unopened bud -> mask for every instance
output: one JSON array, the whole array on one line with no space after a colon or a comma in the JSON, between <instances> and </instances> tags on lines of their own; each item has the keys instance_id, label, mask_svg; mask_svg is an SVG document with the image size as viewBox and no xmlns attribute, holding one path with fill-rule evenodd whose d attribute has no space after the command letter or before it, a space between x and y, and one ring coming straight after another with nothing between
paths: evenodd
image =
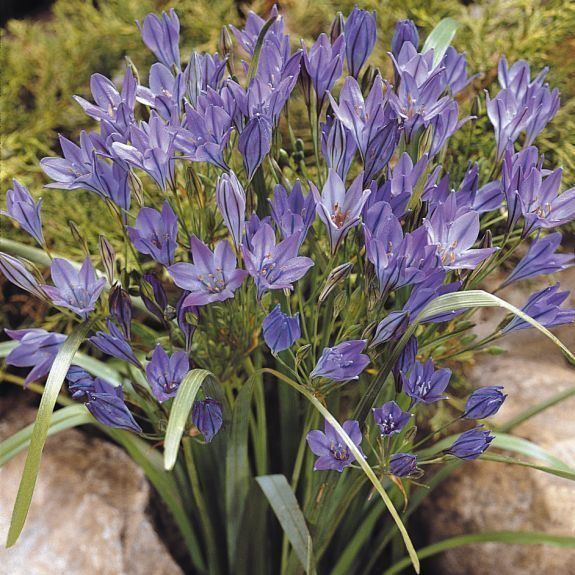
<instances>
[{"instance_id":1,"label":"unopened bud","mask_svg":"<svg viewBox=\"0 0 575 575\"><path fill-rule=\"evenodd\" d=\"M99 247L100 257L105 270L108 281L111 286L114 282L114 276L116 256L115 252L112 246L105 236L101 234L99 237Z\"/></svg>"},{"instance_id":2,"label":"unopened bud","mask_svg":"<svg viewBox=\"0 0 575 575\"><path fill-rule=\"evenodd\" d=\"M330 273L320 294L319 299L320 303L324 302L332 291L344 280L348 277L353 267L353 264L348 262L334 268Z\"/></svg>"}]
</instances>

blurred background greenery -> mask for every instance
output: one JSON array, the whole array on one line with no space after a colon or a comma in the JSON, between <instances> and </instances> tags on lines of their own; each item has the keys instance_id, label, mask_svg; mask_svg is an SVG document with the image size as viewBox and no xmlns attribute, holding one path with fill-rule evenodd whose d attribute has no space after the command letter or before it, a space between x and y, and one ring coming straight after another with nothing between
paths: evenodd
<instances>
[{"instance_id":1,"label":"blurred background greenery","mask_svg":"<svg viewBox=\"0 0 575 575\"><path fill-rule=\"evenodd\" d=\"M95 250L98 233L114 234L111 223L101 216L102 205L95 195L82 191L41 190L46 180L37 163L42 156L59 154L58 133L76 139L81 129L91 128L92 122L72 99L74 93L90 98L89 77L95 71L119 80L128 55L139 70L145 70L152 62L152 56L143 45L135 22L150 12L175 7L181 20L182 54L187 55L192 49L215 50L220 28L227 23L239 24L250 8L265 15L274 2L262 1L246 4L225 0L93 0L57 0L51 7L27 19L9 20L1 32L2 91L0 99L1 185L4 193L15 176L28 186L34 194L44 196L43 210L47 236L54 249L74 257L82 252L65 226L68 219L76 222ZM488 158L494 143L492 130L485 117L483 88L495 93L497 61L503 52L511 63L523 57L529 61L534 72L549 65L549 83L561 90L562 108L537 142L550 164L564 166L564 188L575 185L575 5L572 0L488 0L475 2L451 0L374 0L357 2L361 7L377 10L379 41L372 62L389 73L390 65L387 55L395 21L408 17L415 21L423 37L444 17L451 16L461 24L453 44L467 53L471 73L481 74L463 98L462 113L469 113L474 97L478 94L480 117L473 132L463 130L451 146L451 168L457 181L458 171L465 169L468 159ZM347 14L356 2L349 0L287 0L280 3L294 42L300 37L310 40L327 28L337 10ZM30 242L3 218L0 231L5 236Z\"/></svg>"}]
</instances>

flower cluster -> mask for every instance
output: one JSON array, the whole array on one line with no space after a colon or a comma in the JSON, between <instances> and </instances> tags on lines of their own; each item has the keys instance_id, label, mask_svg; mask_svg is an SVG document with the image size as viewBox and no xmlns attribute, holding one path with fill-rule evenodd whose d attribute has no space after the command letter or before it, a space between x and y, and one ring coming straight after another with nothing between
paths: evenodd
<instances>
[{"instance_id":1,"label":"flower cluster","mask_svg":"<svg viewBox=\"0 0 575 575\"><path fill-rule=\"evenodd\" d=\"M452 170L459 154L444 153L468 117L460 113L474 78L468 75L466 57L451 46L422 47L413 21L398 22L389 50L394 76L386 79L368 63L377 41L377 15L356 7L346 18L338 14L329 34L321 34L312 46L291 43L282 15L274 7L267 21L251 12L243 28L230 27L222 32L221 53L180 55L180 25L175 11L147 17L140 25L143 41L157 59L147 75L127 67L120 86L98 73L91 77L92 101L75 98L84 111L98 123L98 130L81 133L78 145L61 137L62 157L46 158L40 163L53 188L90 190L102 198L102 209L118 222L121 240L100 237L98 266L94 253L80 265L57 257L51 261L51 284L47 286L26 261L5 253L0 255L0 269L13 284L90 325L89 352L119 362L124 389L73 365L67 377L72 398L84 400L93 417L104 425L127 429L162 443L166 418L190 369L209 369L219 381L216 391L203 384L188 421L185 441L201 435L208 444L229 422L224 413L240 401L246 382L259 378L257 418L242 406L256 440L266 420L260 410L289 400L263 394L263 380L271 374L329 407L345 420L340 430L326 419L323 431L301 427L311 451L318 456L313 469L339 471L370 459L395 482L419 478L429 450L419 450L418 429L439 401L455 411L462 401L451 402L454 359L468 351L462 333L471 327L464 309L447 305L425 314L431 303L449 301L449 294L477 289L488 274L502 266L520 246L531 243L502 285L564 270L575 263L574 256L561 252L559 226L575 219L575 189L561 192L561 169L549 170L533 143L558 110L559 96L544 83L545 70L531 80L527 62L499 63L500 92L487 98L487 114L494 128L494 167L470 162L465 169ZM66 336L36 328L5 332L17 343L6 359L10 365L33 368L26 382L46 376ZM567 296L557 283L532 294L521 310L546 328L575 321L575 309L562 306ZM16 180L6 195L5 213L43 247L47 246L41 223L41 204ZM474 390L454 421L481 420L495 415L506 399L499 385ZM479 458L494 439L488 428L472 427L433 458ZM485 342L532 325L518 316L507 318ZM288 115L288 104L302 94L308 118ZM296 138L291 122L310 123L308 140ZM330 400L343 388L345 400Z\"/></svg>"}]
</instances>

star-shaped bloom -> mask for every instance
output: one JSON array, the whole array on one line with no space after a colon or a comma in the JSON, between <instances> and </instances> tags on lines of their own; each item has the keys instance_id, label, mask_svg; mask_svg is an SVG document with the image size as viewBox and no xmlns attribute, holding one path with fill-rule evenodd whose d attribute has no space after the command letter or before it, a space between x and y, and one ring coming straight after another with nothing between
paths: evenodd
<instances>
[{"instance_id":1,"label":"star-shaped bloom","mask_svg":"<svg viewBox=\"0 0 575 575\"><path fill-rule=\"evenodd\" d=\"M335 470L339 472L353 463L356 459L349 449L347 445L329 422L326 419L325 423L324 432L320 430L313 430L308 433L306 438L309 446L313 453L319 456L314 465L314 470ZM356 420L346 420L342 426L344 430L361 452L360 444L362 440L362 436L359 424Z\"/></svg>"}]
</instances>

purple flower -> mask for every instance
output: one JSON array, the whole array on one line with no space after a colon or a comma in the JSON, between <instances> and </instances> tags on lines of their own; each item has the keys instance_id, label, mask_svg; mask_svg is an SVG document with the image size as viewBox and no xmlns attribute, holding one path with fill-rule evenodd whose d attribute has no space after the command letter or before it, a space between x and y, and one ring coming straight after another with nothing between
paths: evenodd
<instances>
[{"instance_id":1,"label":"purple flower","mask_svg":"<svg viewBox=\"0 0 575 575\"><path fill-rule=\"evenodd\" d=\"M251 119L243 130L239 138L238 144L238 148L243 157L249 181L251 180L255 172L271 149L272 133L272 126L268 119L261 115L256 115Z\"/></svg>"},{"instance_id":2,"label":"purple flower","mask_svg":"<svg viewBox=\"0 0 575 575\"><path fill-rule=\"evenodd\" d=\"M268 223L262 223L257 231L251 239L251 248L245 245L242 247L246 268L250 275L254 278L259 299L266 290L281 289L293 289L293 283L303 277L310 267L315 263L308 257L297 256L299 245L299 234L294 234L277 244L273 228Z\"/></svg>"},{"instance_id":3,"label":"purple flower","mask_svg":"<svg viewBox=\"0 0 575 575\"><path fill-rule=\"evenodd\" d=\"M353 136L349 130L339 119L328 116L325 123L321 125L321 139L322 153L328 167L336 171L342 180L345 180L353 159L357 150L357 145Z\"/></svg>"},{"instance_id":4,"label":"purple flower","mask_svg":"<svg viewBox=\"0 0 575 575\"><path fill-rule=\"evenodd\" d=\"M180 65L179 39L180 23L175 11L172 8L169 13L163 12L161 18L154 14L148 14L144 20L144 23L140 27L142 38L147 47L152 51L159 61L168 67L174 66L179 69Z\"/></svg>"},{"instance_id":5,"label":"purple flower","mask_svg":"<svg viewBox=\"0 0 575 575\"><path fill-rule=\"evenodd\" d=\"M18 341L19 345L10 351L6 357L6 364L18 367L33 367L25 379L25 385L26 385L47 375L51 368L57 354L67 337L66 335L48 332L42 329L34 329L12 330L5 329L6 334L12 339Z\"/></svg>"},{"instance_id":6,"label":"purple flower","mask_svg":"<svg viewBox=\"0 0 575 575\"><path fill-rule=\"evenodd\" d=\"M370 362L369 356L360 352L365 348L366 340L349 340L330 348L324 348L323 352L314 369L310 374L310 378L319 377L324 377L336 381L345 381L353 379L358 379L361 373Z\"/></svg>"},{"instance_id":7,"label":"purple flower","mask_svg":"<svg viewBox=\"0 0 575 575\"><path fill-rule=\"evenodd\" d=\"M446 398L443 394L449 383L451 376L451 370L444 368L436 370L432 359L430 357L424 365L416 361L409 375L401 374L404 392L412 399L412 404L419 403L430 404Z\"/></svg>"},{"instance_id":8,"label":"purple flower","mask_svg":"<svg viewBox=\"0 0 575 575\"><path fill-rule=\"evenodd\" d=\"M404 453L396 453L391 456L389 469L391 474L397 477L408 477L413 475L418 471L417 466L417 460L415 455Z\"/></svg>"},{"instance_id":9,"label":"purple flower","mask_svg":"<svg viewBox=\"0 0 575 575\"><path fill-rule=\"evenodd\" d=\"M475 77L468 78L467 73L467 61L464 53L458 53L453 46L449 46L446 51L440 64L446 71L446 82L450 90L452 95L456 95L466 87Z\"/></svg>"},{"instance_id":10,"label":"purple flower","mask_svg":"<svg viewBox=\"0 0 575 575\"><path fill-rule=\"evenodd\" d=\"M97 279L95 271L88 255L79 270L66 260L57 258L52 261L51 270L51 276L55 286L42 285L42 288L55 305L70 309L81 317L85 319L90 311L94 310L97 301L106 283L106 278Z\"/></svg>"},{"instance_id":11,"label":"purple flower","mask_svg":"<svg viewBox=\"0 0 575 575\"><path fill-rule=\"evenodd\" d=\"M377 39L376 20L375 11L371 13L365 10L361 10L356 6L349 15L345 23L344 30L346 54L348 68L351 76L357 78L363 66L373 51Z\"/></svg>"},{"instance_id":12,"label":"purple flower","mask_svg":"<svg viewBox=\"0 0 575 575\"><path fill-rule=\"evenodd\" d=\"M159 343L157 345L152 354L150 362L146 365L146 375L154 395L159 402L162 403L175 396L180 385L183 379L190 369L188 357L185 352L176 352L170 357Z\"/></svg>"},{"instance_id":13,"label":"purple flower","mask_svg":"<svg viewBox=\"0 0 575 575\"><path fill-rule=\"evenodd\" d=\"M74 399L79 399L83 397L87 399L85 405L97 421L109 427L125 429L139 433L143 430L137 423L128 409L123 398L123 391L121 386L115 387L107 382L100 378L93 378L84 370L74 365L70 367L66 377L69 383L69 389Z\"/></svg>"},{"instance_id":14,"label":"purple flower","mask_svg":"<svg viewBox=\"0 0 575 575\"><path fill-rule=\"evenodd\" d=\"M317 103L317 111L321 111L327 91L331 90L335 83L341 76L343 69L343 65L345 45L345 40L342 34L332 43L326 34L322 32L308 53L304 46L303 57L304 65L310 77L316 93Z\"/></svg>"},{"instance_id":15,"label":"purple flower","mask_svg":"<svg viewBox=\"0 0 575 575\"><path fill-rule=\"evenodd\" d=\"M403 334L409 323L408 312L401 310L403 311L391 311L378 325L373 340L370 345L370 347L374 347L391 339L399 336Z\"/></svg>"},{"instance_id":16,"label":"purple flower","mask_svg":"<svg viewBox=\"0 0 575 575\"><path fill-rule=\"evenodd\" d=\"M299 179L294 184L290 194L281 184L276 185L274 192L274 197L271 203L272 218L279 229L284 239L294 234L299 234L299 246L303 243L309 229L313 223L316 211L316 205L313 193L309 193L304 197Z\"/></svg>"},{"instance_id":17,"label":"purple flower","mask_svg":"<svg viewBox=\"0 0 575 575\"><path fill-rule=\"evenodd\" d=\"M222 99L211 90L210 96L200 97L196 108L191 107L186 101L185 108L185 116L181 127L176 130L174 136L174 147L183 153L182 157L197 162L209 162L225 170L228 169L223 157L224 151L228 143L232 128L232 118L230 114L225 108Z\"/></svg>"},{"instance_id":18,"label":"purple flower","mask_svg":"<svg viewBox=\"0 0 575 575\"><path fill-rule=\"evenodd\" d=\"M0 214L7 216L19 223L22 228L36 240L39 244L44 245L45 241L43 236L40 211L42 201L41 199L36 203L26 187L18 182L16 179L13 179L13 188L8 190L6 194L6 211L0 209Z\"/></svg>"},{"instance_id":19,"label":"purple flower","mask_svg":"<svg viewBox=\"0 0 575 575\"><path fill-rule=\"evenodd\" d=\"M140 169L147 173L158 185L164 192L168 185L173 185L174 179L174 136L158 115L152 111L149 123L141 122L139 126L132 125L130 131L131 144L126 144L122 142L115 142L110 146L115 157L129 165Z\"/></svg>"},{"instance_id":20,"label":"purple flower","mask_svg":"<svg viewBox=\"0 0 575 575\"><path fill-rule=\"evenodd\" d=\"M263 336L266 343L273 353L277 353L285 350L292 346L295 341L301 337L299 314L292 316L285 314L281 311L281 307L278 303L274 308L271 313L267 315L262 324Z\"/></svg>"},{"instance_id":21,"label":"purple flower","mask_svg":"<svg viewBox=\"0 0 575 575\"><path fill-rule=\"evenodd\" d=\"M483 213L493 211L499 208L503 199L503 190L499 181L490 182L479 188L479 167L477 163L472 163L468 168L458 191L456 192L451 192L442 199L436 198L437 203L443 203L451 201L452 196L455 200L457 210L472 210L479 213Z\"/></svg>"},{"instance_id":22,"label":"purple flower","mask_svg":"<svg viewBox=\"0 0 575 575\"><path fill-rule=\"evenodd\" d=\"M200 313L198 307L185 304L186 299L190 292L184 291L184 292L178 301L176 307L176 317L178 326L184 334L185 340L185 348L187 353L190 353L193 334L195 333L197 327L197 323L192 323L188 321L187 314L192 314L198 318Z\"/></svg>"},{"instance_id":23,"label":"purple flower","mask_svg":"<svg viewBox=\"0 0 575 575\"><path fill-rule=\"evenodd\" d=\"M221 427L223 423L222 407L220 403L212 398L207 397L203 400L195 401L192 408L192 421L202 434L206 442L210 443Z\"/></svg>"},{"instance_id":24,"label":"purple flower","mask_svg":"<svg viewBox=\"0 0 575 575\"><path fill-rule=\"evenodd\" d=\"M331 250L333 254L349 230L358 224L363 207L370 193L369 189L363 190L363 174L359 174L355 179L346 193L345 184L335 170L331 169L321 194L313 184L311 188L315 198L317 212L321 220L327 226L330 242Z\"/></svg>"},{"instance_id":25,"label":"purple flower","mask_svg":"<svg viewBox=\"0 0 575 575\"><path fill-rule=\"evenodd\" d=\"M99 331L88 340L104 353L108 355L130 363L139 368L143 367L135 355L130 345L125 338L124 335L112 321L108 320L107 323L109 333Z\"/></svg>"},{"instance_id":26,"label":"purple flower","mask_svg":"<svg viewBox=\"0 0 575 575\"><path fill-rule=\"evenodd\" d=\"M120 285L116 285L110 290L109 297L109 306L110 316L116 321L125 337L127 340L131 339L131 331L132 309L131 299L127 291L125 291Z\"/></svg>"},{"instance_id":27,"label":"purple flower","mask_svg":"<svg viewBox=\"0 0 575 575\"><path fill-rule=\"evenodd\" d=\"M575 265L575 255L567 253L563 254L556 252L561 243L561 234L557 232L539 239L539 237L532 242L527 253L520 261L502 284L503 287L517 281L558 272Z\"/></svg>"},{"instance_id":28,"label":"purple flower","mask_svg":"<svg viewBox=\"0 0 575 575\"><path fill-rule=\"evenodd\" d=\"M154 274L144 274L140 287L140 296L147 309L153 314L162 322L164 321L164 313L168 304L167 294L166 293L162 283Z\"/></svg>"},{"instance_id":29,"label":"purple flower","mask_svg":"<svg viewBox=\"0 0 575 575\"><path fill-rule=\"evenodd\" d=\"M174 255L177 245L178 222L175 214L168 201L164 201L161 213L152 208L144 207L139 211L136 221L136 226L127 228L130 239L137 250L141 253L150 255L153 259L166 266L172 265L174 259Z\"/></svg>"},{"instance_id":30,"label":"purple flower","mask_svg":"<svg viewBox=\"0 0 575 575\"><path fill-rule=\"evenodd\" d=\"M507 396L501 392L503 386L487 386L475 390L469 397L466 403L465 410L463 416L469 419L483 419L491 416L497 413Z\"/></svg>"},{"instance_id":31,"label":"purple flower","mask_svg":"<svg viewBox=\"0 0 575 575\"><path fill-rule=\"evenodd\" d=\"M326 419L325 424L325 432L318 430L313 430L308 433L306 439L311 450L314 454L319 456L314 465L314 470L335 470L341 473L344 469L353 463L356 459L349 449L346 444L330 423ZM362 441L362 435L360 430L359 423L355 420L347 420L342 424L343 429L357 447L361 451L360 445Z\"/></svg>"},{"instance_id":32,"label":"purple flower","mask_svg":"<svg viewBox=\"0 0 575 575\"><path fill-rule=\"evenodd\" d=\"M225 241L220 241L213 252L196 237L192 236L190 240L193 263L177 263L167 268L177 286L190 292L183 302L183 306L202 306L216 301L221 302L234 297L234 291L240 286L247 275L247 271L236 268L236 258L229 243Z\"/></svg>"},{"instance_id":33,"label":"purple flower","mask_svg":"<svg viewBox=\"0 0 575 575\"><path fill-rule=\"evenodd\" d=\"M390 436L400 432L410 420L411 414L407 412L402 411L395 401L389 401L380 408L373 408L373 417L380 430L381 436Z\"/></svg>"},{"instance_id":34,"label":"purple flower","mask_svg":"<svg viewBox=\"0 0 575 575\"><path fill-rule=\"evenodd\" d=\"M243 234L245 226L245 218L246 198L245 191L233 171L228 174L223 174L218 180L216 186L216 201L221 214L228 229L232 235L235 245L239 248L242 243Z\"/></svg>"},{"instance_id":35,"label":"purple flower","mask_svg":"<svg viewBox=\"0 0 575 575\"><path fill-rule=\"evenodd\" d=\"M14 257L0 251L0 270L6 279L15 285L24 290L41 299L46 300L46 295L35 277L29 272L21 261Z\"/></svg>"},{"instance_id":36,"label":"purple flower","mask_svg":"<svg viewBox=\"0 0 575 575\"><path fill-rule=\"evenodd\" d=\"M437 245L442 265L446 269L473 269L481 262L495 252L498 248L487 248L471 249L476 241L480 231L479 213L472 211L468 212L451 219L450 206L444 204L436 209L431 216L424 224L427 230L430 244Z\"/></svg>"},{"instance_id":37,"label":"purple flower","mask_svg":"<svg viewBox=\"0 0 575 575\"><path fill-rule=\"evenodd\" d=\"M485 452L495 437L487 430L478 427L462 433L449 449L445 450L445 454L449 454L464 460L473 460L478 458L481 454Z\"/></svg>"},{"instance_id":38,"label":"purple flower","mask_svg":"<svg viewBox=\"0 0 575 575\"><path fill-rule=\"evenodd\" d=\"M112 81L101 74L92 74L90 81L91 91L95 104L91 103L79 96L73 96L87 115L99 121L108 121L121 135L126 132L134 120L134 108L136 100L137 82L130 66L128 66L125 73L121 91L120 93Z\"/></svg>"},{"instance_id":39,"label":"purple flower","mask_svg":"<svg viewBox=\"0 0 575 575\"><path fill-rule=\"evenodd\" d=\"M394 35L392 39L391 48L392 53L397 59L405 42L409 42L417 49L419 45L419 36L417 28L412 20L401 20L396 23Z\"/></svg>"},{"instance_id":40,"label":"purple flower","mask_svg":"<svg viewBox=\"0 0 575 575\"><path fill-rule=\"evenodd\" d=\"M526 303L520 310L547 328L560 325L571 323L575 321L575 308L561 308L560 306L566 299L569 295L568 291L559 292L560 283L554 285L543 289L531 295ZM531 324L516 316L502 329L503 333L508 333L515 330L531 328Z\"/></svg>"}]
</instances>

